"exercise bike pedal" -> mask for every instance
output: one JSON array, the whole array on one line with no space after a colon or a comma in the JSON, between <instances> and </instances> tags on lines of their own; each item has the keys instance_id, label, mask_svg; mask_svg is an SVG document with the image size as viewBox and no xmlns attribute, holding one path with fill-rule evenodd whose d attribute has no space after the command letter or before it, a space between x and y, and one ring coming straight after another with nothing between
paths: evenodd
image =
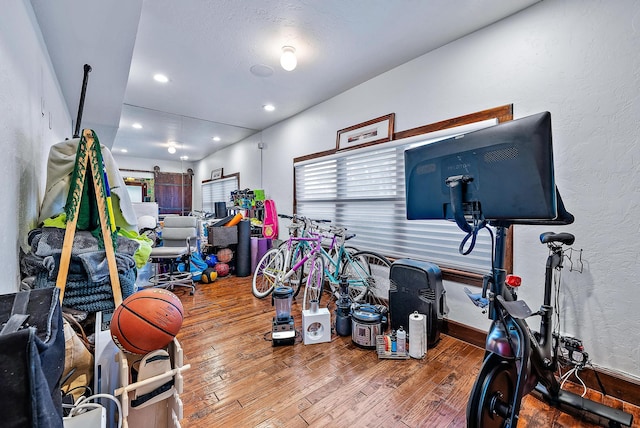
<instances>
[{"instance_id":1,"label":"exercise bike pedal","mask_svg":"<svg viewBox=\"0 0 640 428\"><path fill-rule=\"evenodd\" d=\"M521 300L510 301L506 301L502 296L498 295L497 298L501 305L513 318L522 319L528 318L532 315L536 314L529 307L525 301Z\"/></svg>"}]
</instances>

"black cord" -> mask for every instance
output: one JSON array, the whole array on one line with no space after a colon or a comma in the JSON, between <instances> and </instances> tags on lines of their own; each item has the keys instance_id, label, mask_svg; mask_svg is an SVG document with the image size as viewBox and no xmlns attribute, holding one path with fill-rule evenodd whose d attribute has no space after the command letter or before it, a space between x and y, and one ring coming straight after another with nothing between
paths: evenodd
<instances>
[{"instance_id":1,"label":"black cord","mask_svg":"<svg viewBox=\"0 0 640 428\"><path fill-rule=\"evenodd\" d=\"M481 229L487 228L487 224L485 220L475 219L473 227L467 234L463 239L459 247L459 253L466 256L472 252L475 246L477 235ZM469 248L466 250L464 250L465 245L470 238L472 238ZM493 252L493 245L492 247L492 254ZM492 264L493 266L493 259Z\"/></svg>"}]
</instances>

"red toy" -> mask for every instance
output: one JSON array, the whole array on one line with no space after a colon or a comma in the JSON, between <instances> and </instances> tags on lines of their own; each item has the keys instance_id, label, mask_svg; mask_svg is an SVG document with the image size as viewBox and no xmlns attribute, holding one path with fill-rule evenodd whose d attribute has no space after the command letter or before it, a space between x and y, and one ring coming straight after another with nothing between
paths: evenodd
<instances>
[{"instance_id":1,"label":"red toy","mask_svg":"<svg viewBox=\"0 0 640 428\"><path fill-rule=\"evenodd\" d=\"M215 269L219 277L223 277L229 274L229 265L225 263L218 263L215 265Z\"/></svg>"}]
</instances>

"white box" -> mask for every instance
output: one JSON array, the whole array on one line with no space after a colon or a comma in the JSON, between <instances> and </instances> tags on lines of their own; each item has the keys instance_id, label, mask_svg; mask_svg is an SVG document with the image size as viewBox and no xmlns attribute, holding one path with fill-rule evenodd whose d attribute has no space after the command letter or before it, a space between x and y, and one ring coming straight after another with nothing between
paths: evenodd
<instances>
[{"instance_id":1,"label":"white box","mask_svg":"<svg viewBox=\"0 0 640 428\"><path fill-rule=\"evenodd\" d=\"M330 314L327 308L320 308L314 312L310 310L302 310L302 316L303 328L302 332L303 336L303 343L307 345L328 342L331 340L331 319Z\"/></svg>"}]
</instances>

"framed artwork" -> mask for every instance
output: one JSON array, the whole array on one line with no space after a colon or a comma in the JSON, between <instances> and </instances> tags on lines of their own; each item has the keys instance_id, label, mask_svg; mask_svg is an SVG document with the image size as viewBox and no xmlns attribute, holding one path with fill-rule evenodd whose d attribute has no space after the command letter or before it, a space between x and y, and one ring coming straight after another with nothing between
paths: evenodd
<instances>
[{"instance_id":1,"label":"framed artwork","mask_svg":"<svg viewBox=\"0 0 640 428\"><path fill-rule=\"evenodd\" d=\"M374 119L337 131L336 149L341 150L352 149L365 146L389 141L393 139L395 112L387 115Z\"/></svg>"},{"instance_id":2,"label":"framed artwork","mask_svg":"<svg viewBox=\"0 0 640 428\"><path fill-rule=\"evenodd\" d=\"M223 168L218 168L211 171L211 178L209 179L214 180L219 179L223 177Z\"/></svg>"}]
</instances>

